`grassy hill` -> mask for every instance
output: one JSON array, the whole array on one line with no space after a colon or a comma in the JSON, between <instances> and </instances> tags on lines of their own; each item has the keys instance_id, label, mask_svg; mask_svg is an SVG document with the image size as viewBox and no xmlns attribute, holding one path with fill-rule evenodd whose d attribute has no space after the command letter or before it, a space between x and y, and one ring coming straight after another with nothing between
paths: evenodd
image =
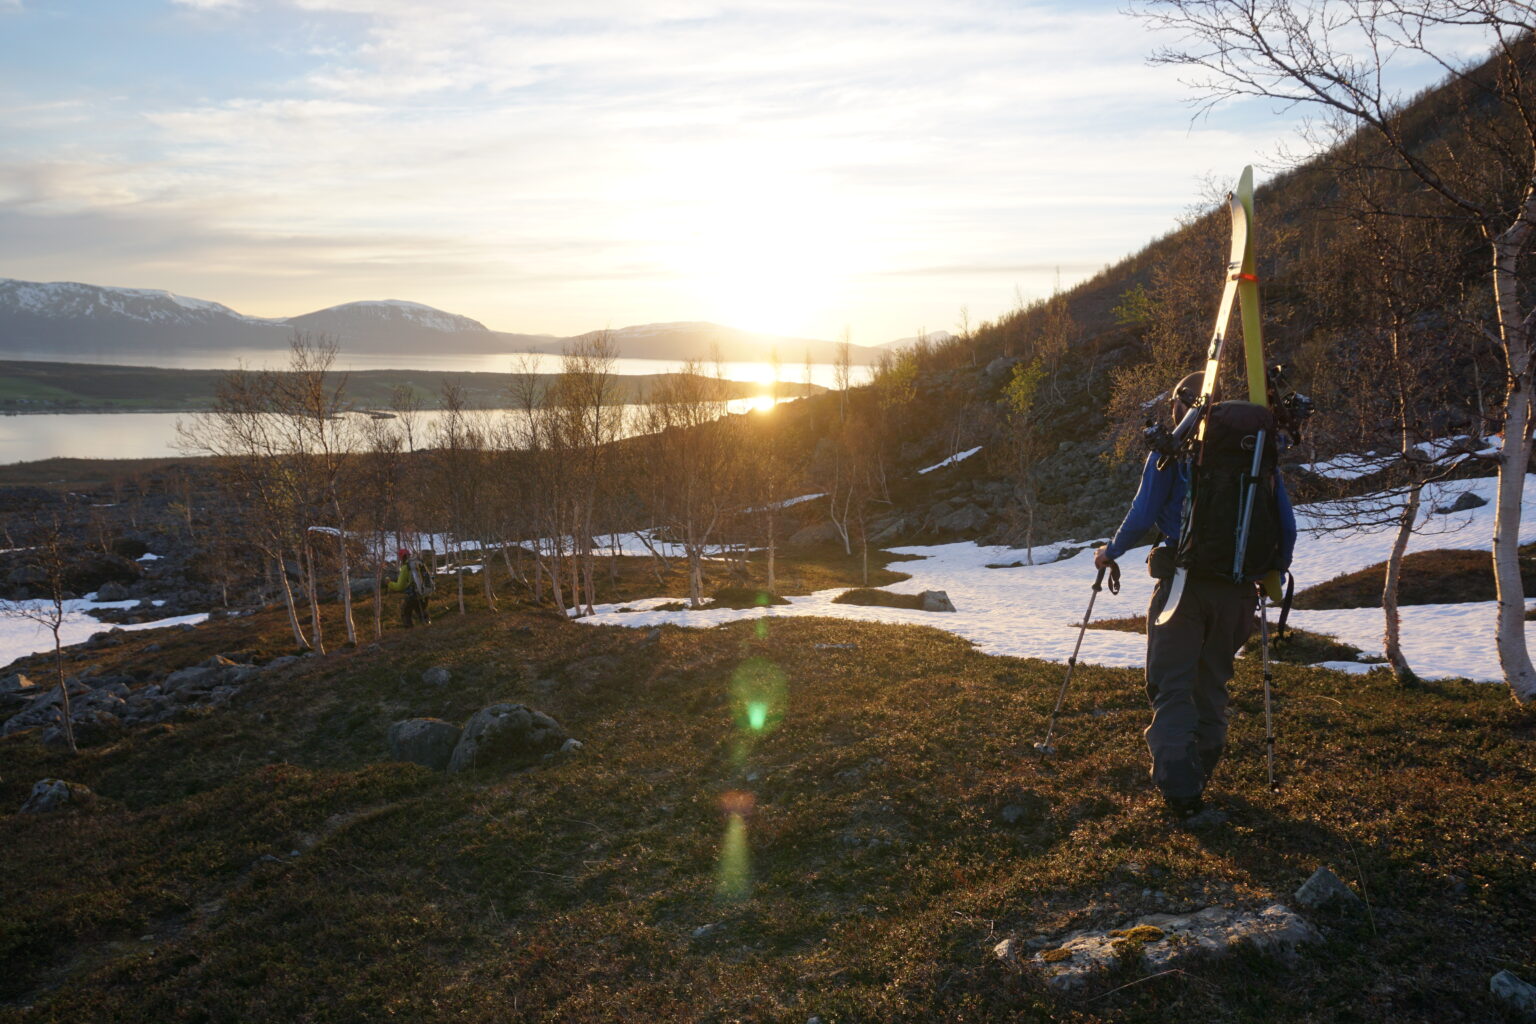
<instances>
[{"instance_id":1,"label":"grassy hill","mask_svg":"<svg viewBox=\"0 0 1536 1024\"><path fill-rule=\"evenodd\" d=\"M848 1021L1159 1020L1500 1021L1486 981L1500 967L1533 976L1530 944L1535 722L1494 685L1393 689L1380 674L1361 678L1279 665L1280 793L1265 790L1258 669L1245 661L1236 679L1231 756L1215 784L1231 822L1207 833L1170 828L1149 786L1140 732L1147 716L1138 673L1083 666L1075 675L1050 764L1033 755L1063 667L981 655L941 631L813 619L648 633L581 626L532 611L473 612L261 675L227 705L67 757L45 750L29 733L0 740L0 805L16 808L39 777L84 782L104 799L96 810L1 817L0 1019L151 1021L561 1020ZM1150 978L1129 967L1076 994L1058 994L990 953L1002 938L1053 940L1078 927L1116 927L1145 912L1282 902L1319 864L1331 867L1367 899L1363 909L1316 917L1327 939L1290 967L1244 955ZM457 721L498 698L552 713L586 747L522 771L446 775L385 759L388 724L422 714ZM119 647L77 653L72 667L161 673L224 652L261 660L284 651L285 626L275 611L186 631L133 634ZM739 701L743 680L776 681L763 730L754 731ZM448 665L453 680L438 689L420 681L429 666Z\"/></svg>"}]
</instances>

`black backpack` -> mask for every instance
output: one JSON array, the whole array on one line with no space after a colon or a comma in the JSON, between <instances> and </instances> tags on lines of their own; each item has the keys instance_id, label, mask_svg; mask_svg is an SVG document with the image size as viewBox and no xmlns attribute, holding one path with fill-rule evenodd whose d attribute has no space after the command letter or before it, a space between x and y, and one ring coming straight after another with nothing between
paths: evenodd
<instances>
[{"instance_id":1,"label":"black backpack","mask_svg":"<svg viewBox=\"0 0 1536 1024\"><path fill-rule=\"evenodd\" d=\"M1255 579L1278 568L1281 534L1276 478L1277 451L1275 418L1269 407L1244 401L1226 401L1215 404L1207 415L1203 440L1197 447L1190 475L1190 490L1176 563L1197 575L1238 581ZM1241 567L1236 566L1238 541L1243 532L1246 509L1246 538ZM1255 474L1255 450L1259 450Z\"/></svg>"}]
</instances>

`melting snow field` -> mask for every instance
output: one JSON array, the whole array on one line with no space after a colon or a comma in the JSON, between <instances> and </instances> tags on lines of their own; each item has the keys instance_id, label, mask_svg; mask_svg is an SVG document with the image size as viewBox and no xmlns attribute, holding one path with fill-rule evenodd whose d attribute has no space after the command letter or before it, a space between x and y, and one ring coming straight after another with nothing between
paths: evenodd
<instances>
[{"instance_id":1,"label":"melting snow field","mask_svg":"<svg viewBox=\"0 0 1536 1024\"><path fill-rule=\"evenodd\" d=\"M664 598L598 606L597 614L577 621L644 628L665 623L702 628L751 617L819 616L933 626L958 634L988 653L1065 662L1070 655L1095 576L1091 547L1103 540L1036 547L1033 565L991 569L986 566L1026 561L1024 550L963 543L893 549L922 559L896 565L912 578L886 588L899 593L945 590L959 611L952 614L831 603L844 587L788 599L791 604L758 609L663 612L651 609L672 599ZM1404 650L1413 669L1424 677L1502 681L1494 644L1494 603L1412 606L1402 608ZM1425 510L1448 506L1468 490L1489 502L1480 508L1451 515L1429 514L1410 542L1409 552L1442 548L1489 550L1492 527L1493 477L1426 487ZM1297 509L1302 530L1293 567L1300 589L1386 560L1392 533L1311 535L1308 507ZM1302 629L1332 635L1369 653L1379 652L1383 621L1379 607L1328 611L1293 611L1291 621ZM1145 548L1131 552L1123 563L1123 590L1118 596L1103 590L1094 604L1094 620L1143 615L1152 587L1141 562ZM1145 637L1119 631L1089 630L1082 642L1081 660L1111 667L1141 667ZM51 649L51 635L46 628L21 618L0 615L0 666L29 653ZM89 609L130 607L135 601L96 603L88 597L67 603L62 642L71 645L111 627L88 615ZM205 613L123 626L133 630L202 622ZM635 535L625 535L618 546L627 553L644 554L646 549ZM1536 516L1526 515L1520 542L1536 541ZM1525 507L1536 508L1536 475L1525 482ZM1325 667L1364 672L1371 666L1328 662ZM1063 547L1084 547L1069 559L1052 561Z\"/></svg>"},{"instance_id":2,"label":"melting snow field","mask_svg":"<svg viewBox=\"0 0 1536 1024\"><path fill-rule=\"evenodd\" d=\"M1064 545L1035 548L1036 565L988 570L987 564L1008 564L1026 559L1023 550L963 543L893 549L923 559L892 566L912 577L887 589L900 593L945 590L958 610L955 614L831 603L844 587L788 599L791 604L758 609L663 612L650 609L669 598L599 606L596 615L579 620L586 623L648 627L665 623L704 628L744 618L812 615L933 626L965 637L987 653L1065 661L1070 655L1095 577L1091 546L1062 561L1050 561ZM1412 667L1424 678L1463 677L1481 681L1502 681L1494 645L1495 605L1490 603L1403 607L1403 649ZM1305 506L1297 511L1302 530L1293 567L1300 589L1385 560L1391 549L1392 533L1310 535L1311 518ZM1427 516L1426 531L1411 538L1409 552L1445 548L1488 550L1491 544L1494 478L1426 487L1424 509L1448 506L1467 490L1490 502L1467 513ZM1291 622L1309 631L1330 634L1369 653L1379 652L1384 621L1379 608L1292 612ZM1131 552L1122 564L1124 586L1118 596L1103 590L1094 604L1094 620L1143 615L1152 586L1143 566L1144 548ZM1088 630L1079 657L1086 662L1115 667L1141 667L1144 656L1144 636L1117 631ZM1528 514L1522 525L1521 543L1536 540L1536 524ZM1525 483L1525 507L1536 507L1536 475Z\"/></svg>"},{"instance_id":3,"label":"melting snow field","mask_svg":"<svg viewBox=\"0 0 1536 1024\"><path fill-rule=\"evenodd\" d=\"M50 608L52 602L36 601L0 602L0 668L29 654L53 650L53 635L46 626L6 611L7 607ZM132 608L139 601L96 602L92 593L84 598L64 601L65 616L60 632L61 643L66 646L83 642L95 633L117 628L91 616L89 610ZM197 624L207 620L206 612L120 626L129 631L180 625L185 623Z\"/></svg>"}]
</instances>

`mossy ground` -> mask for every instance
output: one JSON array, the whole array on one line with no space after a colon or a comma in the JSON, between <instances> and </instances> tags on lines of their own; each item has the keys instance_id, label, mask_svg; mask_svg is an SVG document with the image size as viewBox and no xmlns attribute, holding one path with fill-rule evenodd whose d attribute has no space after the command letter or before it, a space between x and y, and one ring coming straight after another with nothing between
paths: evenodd
<instances>
[{"instance_id":1,"label":"mossy ground","mask_svg":"<svg viewBox=\"0 0 1536 1024\"><path fill-rule=\"evenodd\" d=\"M1060 682L1061 665L985 656L940 630L808 618L647 633L562 622L537 609L472 610L261 676L224 708L65 757L22 735L0 741L0 807L18 807L38 777L82 781L108 800L99 812L0 817L6 869L0 876L0 1019L122 1021L550 1020L849 1021L1501 1021L1486 982L1501 967L1534 978L1536 721L1498 686L1434 685L1403 691L1382 678L1277 667L1280 793L1265 787L1258 667L1244 660L1234 685L1232 748L1214 789L1231 822L1202 835L1171 828L1147 784L1139 672L1079 666L1046 765L1033 752ZM1119 975L1086 992L1059 996L988 952L1002 937L1059 937L1075 927L1121 927L1140 913L1284 900L1321 863L1369 898L1370 914L1323 918L1329 941L1291 968L1242 956L1143 981ZM448 776L384 760L386 726L416 714L459 720L494 698L519 701L552 713L587 746L525 771ZM276 611L187 631L136 634L124 646L84 654L79 664L169 670L226 650L274 656L291 643ZM446 687L423 686L420 671L442 663L454 672Z\"/></svg>"},{"instance_id":2,"label":"mossy ground","mask_svg":"<svg viewBox=\"0 0 1536 1024\"><path fill-rule=\"evenodd\" d=\"M1493 601L1497 597L1490 553L1486 551L1439 549L1412 553L1405 556L1398 598L1400 606L1412 605ZM1297 591L1293 606L1300 609L1333 609L1381 606L1386 563L1378 564L1331 579ZM1520 549L1521 572L1525 596L1536 596L1536 544L1527 544Z\"/></svg>"}]
</instances>

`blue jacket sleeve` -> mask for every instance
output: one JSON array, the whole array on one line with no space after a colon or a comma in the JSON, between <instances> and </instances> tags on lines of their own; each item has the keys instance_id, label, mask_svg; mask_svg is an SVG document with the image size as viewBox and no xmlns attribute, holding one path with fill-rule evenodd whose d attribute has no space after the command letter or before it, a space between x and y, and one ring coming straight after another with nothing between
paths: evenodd
<instances>
[{"instance_id":1,"label":"blue jacket sleeve","mask_svg":"<svg viewBox=\"0 0 1536 1024\"><path fill-rule=\"evenodd\" d=\"M1137 493L1122 523L1105 550L1109 558L1118 559L1156 523L1159 513L1166 503L1175 477L1172 466L1160 471L1157 467L1158 454L1154 452L1148 454Z\"/></svg>"},{"instance_id":2,"label":"blue jacket sleeve","mask_svg":"<svg viewBox=\"0 0 1536 1024\"><path fill-rule=\"evenodd\" d=\"M1293 508L1283 479L1277 471L1276 476L1276 491L1279 508L1281 535L1278 567L1280 571L1288 570L1292 562L1297 535L1297 526Z\"/></svg>"}]
</instances>

